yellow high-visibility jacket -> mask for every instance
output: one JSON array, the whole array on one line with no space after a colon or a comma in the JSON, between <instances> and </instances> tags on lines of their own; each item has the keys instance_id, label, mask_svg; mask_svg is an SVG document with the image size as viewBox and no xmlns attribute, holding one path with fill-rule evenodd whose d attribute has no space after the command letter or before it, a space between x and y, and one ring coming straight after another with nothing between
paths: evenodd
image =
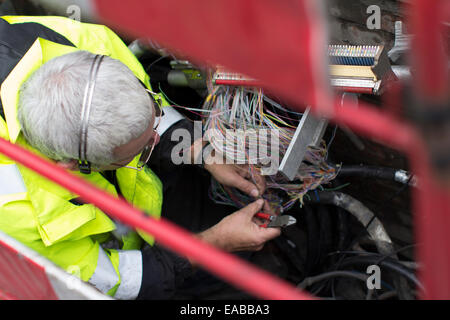
<instances>
[{"instance_id":1,"label":"yellow high-visibility jacket","mask_svg":"<svg viewBox=\"0 0 450 320\"><path fill-rule=\"evenodd\" d=\"M90 204L77 205L69 201L78 196L0 154L0 230L20 241L49 259L64 269L76 274L84 281L93 280L100 272L109 269L113 274L97 287L112 296L127 297L127 293L121 292L120 250L102 249L100 244L109 239L116 225L105 213ZM130 68L137 78L150 88L149 78L142 66L118 36L105 26L83 23L62 17L47 17L4 16L0 18L0 28L12 31L0 32L0 37L11 37L9 46L17 44L17 48L0 48L0 73L1 87L0 95L4 115L0 119L0 136L39 154L39 152L29 146L24 138L17 118L18 90L31 73L52 58L78 50L86 50L96 54L102 54L119 60ZM120 168L115 172L123 196L133 205L156 217L160 216L162 201L162 185L157 176L148 168L142 171ZM141 233L131 232L124 239L124 250L140 249L143 237L148 243L153 244L152 236ZM94 172L88 175L78 174L84 179L117 196L115 187L98 173ZM16 57L5 64L4 57L9 55ZM129 164L136 165L139 155ZM9 50L6 55L1 53L2 49ZM163 104L167 105L166 101L162 98Z\"/></svg>"}]
</instances>

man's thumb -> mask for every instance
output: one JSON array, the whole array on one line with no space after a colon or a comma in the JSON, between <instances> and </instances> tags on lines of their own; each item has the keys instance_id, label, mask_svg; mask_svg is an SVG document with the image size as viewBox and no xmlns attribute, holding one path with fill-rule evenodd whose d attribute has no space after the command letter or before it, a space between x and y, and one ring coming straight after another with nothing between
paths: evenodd
<instances>
[{"instance_id":1,"label":"man's thumb","mask_svg":"<svg viewBox=\"0 0 450 320\"><path fill-rule=\"evenodd\" d=\"M239 176L239 183L235 186L243 192L255 198L259 196L259 192L257 188L254 184L247 180Z\"/></svg>"},{"instance_id":2,"label":"man's thumb","mask_svg":"<svg viewBox=\"0 0 450 320\"><path fill-rule=\"evenodd\" d=\"M253 217L256 213L260 212L264 204L264 200L262 199L258 199L257 201L253 202L242 209L243 212L251 217Z\"/></svg>"}]
</instances>

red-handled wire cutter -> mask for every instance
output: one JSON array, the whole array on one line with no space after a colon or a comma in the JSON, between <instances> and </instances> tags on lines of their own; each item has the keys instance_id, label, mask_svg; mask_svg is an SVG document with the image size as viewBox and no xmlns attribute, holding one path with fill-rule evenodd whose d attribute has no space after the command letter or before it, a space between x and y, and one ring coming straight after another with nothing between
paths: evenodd
<instances>
[{"instance_id":1,"label":"red-handled wire cutter","mask_svg":"<svg viewBox=\"0 0 450 320\"><path fill-rule=\"evenodd\" d=\"M264 224L260 226L263 227L268 228L275 227L285 227L296 223L296 219L293 217L289 215L284 215L278 216L260 212L255 215L257 217L269 221Z\"/></svg>"}]
</instances>

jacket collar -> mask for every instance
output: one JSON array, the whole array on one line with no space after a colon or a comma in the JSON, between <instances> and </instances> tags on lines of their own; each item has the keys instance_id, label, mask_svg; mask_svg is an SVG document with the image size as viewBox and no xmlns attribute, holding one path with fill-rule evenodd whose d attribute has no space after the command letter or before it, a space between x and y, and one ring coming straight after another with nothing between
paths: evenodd
<instances>
[{"instance_id":1,"label":"jacket collar","mask_svg":"<svg viewBox=\"0 0 450 320\"><path fill-rule=\"evenodd\" d=\"M79 196L50 181L29 169L18 165L27 189L28 198L37 212L36 218L41 228L40 232L47 246L66 233L65 232L56 232L60 227L51 228L55 221L68 221L77 220L76 225L81 225L95 218L95 210L91 205L78 207L67 201ZM31 74L46 62L55 57L79 50L75 47L58 44L44 39L38 38L1 85L0 95L2 100L7 125L5 129L12 143L16 143L37 154L43 156L29 145L21 134L21 128L17 118L17 112L19 97L19 90L21 86ZM136 183L136 171L125 168L117 169L119 184L125 179L127 184L121 189L126 190L124 197L133 204L135 188L129 188ZM74 174L81 177L113 195L117 196L114 186L98 173L94 172L88 176L75 172ZM107 232L113 227L107 222L102 230ZM137 163L139 156L137 156L130 165Z\"/></svg>"},{"instance_id":2,"label":"jacket collar","mask_svg":"<svg viewBox=\"0 0 450 320\"><path fill-rule=\"evenodd\" d=\"M17 115L19 95L19 89L29 76L42 65L53 58L69 53L81 50L74 47L60 44L40 38L38 38L14 68L2 84L0 92L6 119L7 129L9 135L9 139L13 144L18 140L21 130ZM134 191L129 191L128 186L135 184L137 173L133 170L125 168L117 169L118 178L120 185L125 176L128 184L121 189L125 190L124 197L133 203ZM104 185L104 183L99 181L106 181L99 173L94 173L88 176L79 174L87 180L91 180L96 184ZM76 197L66 190L61 188L56 188L64 200L72 199ZM129 165L136 166L139 156L139 154ZM23 138L23 146L27 145Z\"/></svg>"},{"instance_id":3,"label":"jacket collar","mask_svg":"<svg viewBox=\"0 0 450 320\"><path fill-rule=\"evenodd\" d=\"M61 55L80 50L74 47L59 44L40 38L38 38L10 73L1 85L0 94L4 110L9 139L12 143L15 143L20 133L21 129L17 117L17 111L19 96L19 91L20 87L32 73L38 69L43 64L53 58Z\"/></svg>"}]
</instances>

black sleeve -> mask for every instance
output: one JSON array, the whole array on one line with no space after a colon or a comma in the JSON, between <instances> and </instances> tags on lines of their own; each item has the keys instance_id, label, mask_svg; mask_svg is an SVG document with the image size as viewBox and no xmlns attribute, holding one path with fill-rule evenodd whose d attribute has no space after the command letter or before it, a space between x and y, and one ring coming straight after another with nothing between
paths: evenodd
<instances>
[{"instance_id":1,"label":"black sleeve","mask_svg":"<svg viewBox=\"0 0 450 320\"><path fill-rule=\"evenodd\" d=\"M188 277L193 273L192 266L188 260L164 248L157 244L152 247L147 247L142 250L143 272L141 287L137 300L158 300L169 299L175 294L176 290L184 281Z\"/></svg>"},{"instance_id":2,"label":"black sleeve","mask_svg":"<svg viewBox=\"0 0 450 320\"><path fill-rule=\"evenodd\" d=\"M194 141L194 124L191 120L183 119L174 124L169 128L164 133L160 138L160 142L156 145L154 149L151 157L148 164L157 174L161 172L169 172L177 167L182 165L175 165L171 159L172 150L180 141L172 141L171 139L173 131L177 129L185 129L189 131L191 137L190 146Z\"/></svg>"}]
</instances>

